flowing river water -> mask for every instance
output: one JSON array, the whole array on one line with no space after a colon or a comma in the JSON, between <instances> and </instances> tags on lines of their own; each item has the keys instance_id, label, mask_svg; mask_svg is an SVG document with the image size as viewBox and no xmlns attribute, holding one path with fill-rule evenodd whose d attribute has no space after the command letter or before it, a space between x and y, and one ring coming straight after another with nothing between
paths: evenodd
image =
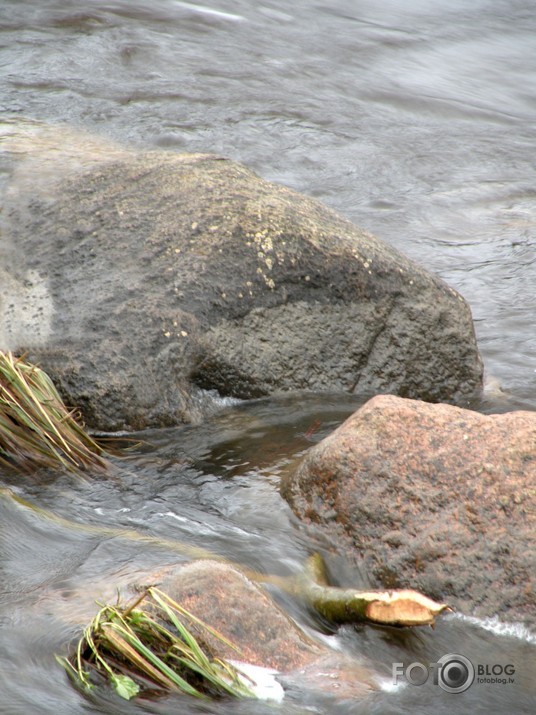
<instances>
[{"instance_id":1,"label":"flowing river water","mask_svg":"<svg viewBox=\"0 0 536 715\"><path fill-rule=\"evenodd\" d=\"M207 5L171 0L3 0L0 6L0 106L5 116L66 123L130 145L174 151L214 152L239 160L265 177L318 198L439 275L469 300L490 385L474 408L484 412L536 408L536 127L536 12L532 0L364 0L296 1L207 0ZM52 522L0 491L0 715L59 715L137 713L375 713L381 714L532 713L536 704L536 639L519 624L475 621L456 615L441 618L436 630L410 631L370 627L346 628L330 634L295 602L280 601L302 626L358 659L367 658L382 676L383 688L367 702L329 702L297 688L279 705L221 702L208 706L170 698L149 704L120 701L109 693L88 700L72 688L54 657L77 632L79 617L101 585L124 582L139 573L180 557L162 548ZM0 482L27 501L71 521L93 526L133 529L139 533L201 546L251 568L282 575L295 572L315 546L315 537L300 527L278 494L278 479L291 460L328 433L361 404L359 396L298 394L244 403L224 403L206 424L143 433L144 445L117 463L117 479L81 479L45 474L17 478L0 472ZM432 684L391 688L392 662L434 662L445 653L461 653L476 663L514 665L514 683L476 684L455 696ZM358 586L368 584L366 575L345 563L337 567Z\"/></svg>"}]
</instances>

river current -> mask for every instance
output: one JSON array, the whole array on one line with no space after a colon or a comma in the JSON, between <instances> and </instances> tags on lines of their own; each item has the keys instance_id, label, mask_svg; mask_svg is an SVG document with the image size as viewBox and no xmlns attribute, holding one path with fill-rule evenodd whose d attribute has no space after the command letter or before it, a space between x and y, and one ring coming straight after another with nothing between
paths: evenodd
<instances>
[{"instance_id":1,"label":"river current","mask_svg":"<svg viewBox=\"0 0 536 715\"><path fill-rule=\"evenodd\" d=\"M206 4L168 0L2 0L0 7L0 106L3 116L68 124L126 145L178 152L213 152L240 161L264 177L316 197L443 278L470 302L489 387L473 408L485 412L536 408L536 12L532 0L365 0L297 1L207 0ZM521 624L475 621L457 614L441 618L436 630L401 631L371 627L344 628L328 636L335 647L372 663L383 679L383 687L368 702L328 702L298 690L279 705L221 702L209 707L170 698L150 704L121 702L109 693L89 700L74 690L53 658L76 633L80 607L103 584L119 582L178 557L163 550L56 524L0 492L0 715L76 715L84 713L214 713L218 715L325 713L430 714L484 712L494 715L534 712L536 640ZM299 526L278 494L279 476L292 459L331 431L362 403L359 396L298 394L244 403L220 403L215 416L202 425L142 433L143 446L117 462L118 478L110 481L43 474L19 478L0 472L0 483L25 500L73 522L138 530L142 534L196 544L255 569L282 575L295 572L315 545L314 537ZM514 683L477 683L460 695L448 694L433 684L392 688L391 664L402 660L432 662L447 653L461 653L477 664L514 664ZM322 637L320 625L294 603L281 601L301 625ZM367 576L348 564L338 567L358 585L368 585Z\"/></svg>"}]
</instances>

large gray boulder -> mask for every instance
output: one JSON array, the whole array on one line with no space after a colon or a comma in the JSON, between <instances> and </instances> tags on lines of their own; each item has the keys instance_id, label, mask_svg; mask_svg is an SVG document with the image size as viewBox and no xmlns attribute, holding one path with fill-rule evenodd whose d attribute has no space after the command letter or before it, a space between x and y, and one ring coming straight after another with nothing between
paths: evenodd
<instances>
[{"instance_id":1,"label":"large gray boulder","mask_svg":"<svg viewBox=\"0 0 536 715\"><path fill-rule=\"evenodd\" d=\"M481 386L482 371L469 307L455 291L393 249L312 199L259 178L245 167L213 155L126 151L57 127L4 125L4 149L11 166L3 201L4 211L0 249L0 349L24 349L51 375L69 403L80 406L89 425L104 429L138 428L192 421L203 413L201 388L218 390L221 394L247 398L298 389L375 393L390 392L431 401L460 402Z\"/></svg>"}]
</instances>

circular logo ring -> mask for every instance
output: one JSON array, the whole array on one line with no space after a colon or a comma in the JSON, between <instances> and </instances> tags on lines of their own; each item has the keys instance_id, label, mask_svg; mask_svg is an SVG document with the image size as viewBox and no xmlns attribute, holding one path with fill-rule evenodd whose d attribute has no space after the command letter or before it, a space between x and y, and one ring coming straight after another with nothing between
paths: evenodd
<instances>
[{"instance_id":1,"label":"circular logo ring","mask_svg":"<svg viewBox=\"0 0 536 715\"><path fill-rule=\"evenodd\" d=\"M475 670L473 665L469 659L464 656L457 654L448 654L443 656L437 661L438 669L438 685L447 692L454 694L464 692L472 685L475 675Z\"/></svg>"}]
</instances>

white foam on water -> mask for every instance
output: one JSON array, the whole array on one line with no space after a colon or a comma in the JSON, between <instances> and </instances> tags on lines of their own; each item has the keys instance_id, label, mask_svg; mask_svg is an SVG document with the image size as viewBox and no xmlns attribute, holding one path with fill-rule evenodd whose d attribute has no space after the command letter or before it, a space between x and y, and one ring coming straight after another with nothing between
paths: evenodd
<instances>
[{"instance_id":1,"label":"white foam on water","mask_svg":"<svg viewBox=\"0 0 536 715\"><path fill-rule=\"evenodd\" d=\"M246 20L243 16L225 12L212 8L187 2L183 2L180 0L173 0L176 6L202 14L236 22L240 22Z\"/></svg>"},{"instance_id":2,"label":"white foam on water","mask_svg":"<svg viewBox=\"0 0 536 715\"><path fill-rule=\"evenodd\" d=\"M241 678L242 682L255 694L257 698L264 700L269 700L281 703L284 697L284 689L274 676L280 674L275 670L238 661L229 661L236 669L247 677Z\"/></svg>"},{"instance_id":3,"label":"white foam on water","mask_svg":"<svg viewBox=\"0 0 536 715\"><path fill-rule=\"evenodd\" d=\"M498 617L480 618L455 613L447 616L448 620L461 620L465 622L491 632L499 636L512 637L532 644L536 644L536 633L524 624L517 622L510 623L501 621Z\"/></svg>"},{"instance_id":4,"label":"white foam on water","mask_svg":"<svg viewBox=\"0 0 536 715\"><path fill-rule=\"evenodd\" d=\"M344 648L341 640L337 634L329 635L331 634L325 634L315 630L309 628L305 628L302 624L301 628L305 630L311 638L320 641L330 649L337 652L343 652Z\"/></svg>"},{"instance_id":5,"label":"white foam on water","mask_svg":"<svg viewBox=\"0 0 536 715\"><path fill-rule=\"evenodd\" d=\"M401 682L394 683L392 679L381 677L376 677L376 682L380 690L384 692L391 693L399 692L407 687L407 683Z\"/></svg>"},{"instance_id":6,"label":"white foam on water","mask_svg":"<svg viewBox=\"0 0 536 715\"><path fill-rule=\"evenodd\" d=\"M198 388L192 391L193 404L199 412L199 415L205 418L220 411L220 410L240 404L244 401L240 399L228 396L221 396L218 391L214 389L209 390Z\"/></svg>"},{"instance_id":7,"label":"white foam on water","mask_svg":"<svg viewBox=\"0 0 536 715\"><path fill-rule=\"evenodd\" d=\"M209 390L201 390L202 393L208 398L218 407L231 407L242 403L244 400L230 396L224 396L220 395L218 391L214 389Z\"/></svg>"},{"instance_id":8,"label":"white foam on water","mask_svg":"<svg viewBox=\"0 0 536 715\"><path fill-rule=\"evenodd\" d=\"M155 515L160 517L162 517L161 516L174 518L178 521L183 522L188 522L188 519L173 512L169 511L168 512L162 513L163 512L159 512Z\"/></svg>"}]
</instances>

